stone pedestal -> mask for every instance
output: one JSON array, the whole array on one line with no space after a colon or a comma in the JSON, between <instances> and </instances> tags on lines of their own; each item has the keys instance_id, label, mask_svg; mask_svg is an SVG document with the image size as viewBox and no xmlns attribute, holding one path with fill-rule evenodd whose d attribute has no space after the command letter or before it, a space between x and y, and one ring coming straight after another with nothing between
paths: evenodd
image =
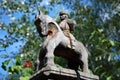
<instances>
[{"instance_id":1,"label":"stone pedestal","mask_svg":"<svg viewBox=\"0 0 120 80\"><path fill-rule=\"evenodd\" d=\"M40 70L33 75L29 80L99 80L99 77L95 75L92 75L84 73L79 71L75 71L70 69L62 68L58 68L54 66L49 66L45 67Z\"/></svg>"}]
</instances>

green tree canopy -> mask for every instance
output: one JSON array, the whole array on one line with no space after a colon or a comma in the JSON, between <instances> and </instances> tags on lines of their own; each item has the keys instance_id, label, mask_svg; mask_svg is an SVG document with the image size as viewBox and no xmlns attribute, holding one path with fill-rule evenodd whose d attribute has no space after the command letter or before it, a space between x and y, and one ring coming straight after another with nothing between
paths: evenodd
<instances>
[{"instance_id":1,"label":"green tree canopy","mask_svg":"<svg viewBox=\"0 0 120 80\"><path fill-rule=\"evenodd\" d=\"M0 16L1 20L0 25L0 29L6 31L7 35L3 38L5 39L0 39L0 46L1 46L0 50L2 51L4 50L11 45L16 42L21 41L25 42L25 45L19 49L19 50L16 56L11 57L15 59L14 65L7 68L6 65L8 65L11 60L11 58L7 57L9 59L2 63L2 68L7 70L11 73L9 77L8 78L12 80L17 80L19 77L21 80L28 79L33 73L33 67L25 68L23 68L24 63L25 64L24 60L30 60L33 65L35 58L35 57L40 48L43 41L39 36L35 28L34 21L34 17L38 12L38 10L40 10L45 14L51 15L52 16L58 20L58 16L53 16L58 13L63 7L70 12L70 17L74 19L77 23L76 28L74 32L74 36L75 36L77 40L82 41L86 47L87 47L91 54L89 57L89 67L91 72L100 76L100 80L118 80L120 77L120 26L120 4L119 0L67 0L49 0L47 5L42 5L41 3L45 0L28 0L24 1L16 0L2 0L4 1L0 1ZM57 62L60 62L57 58L56 56ZM20 74L18 78L16 74ZM59 63L64 65L64 62ZM17 79L13 78L15 75ZM7 20L3 19L7 17ZM57 6L58 8L55 7Z\"/></svg>"}]
</instances>

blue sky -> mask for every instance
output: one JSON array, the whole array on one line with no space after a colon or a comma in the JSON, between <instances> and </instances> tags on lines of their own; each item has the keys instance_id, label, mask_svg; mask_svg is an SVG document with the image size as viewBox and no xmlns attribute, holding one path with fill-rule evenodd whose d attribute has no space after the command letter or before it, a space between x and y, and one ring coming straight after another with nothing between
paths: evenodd
<instances>
[{"instance_id":1,"label":"blue sky","mask_svg":"<svg viewBox=\"0 0 120 80\"><path fill-rule=\"evenodd\" d=\"M8 59L13 59L11 58L15 55L11 55L11 53L18 53L20 49L20 45L24 46L23 45L25 44L25 40L23 43L23 41L19 41L14 43L5 49L7 50L5 51L0 52L0 65L1 67L2 63L3 62ZM15 16L9 15L11 14L7 15L3 14L2 15L0 19L0 26L2 22L5 22L8 26L9 24L10 23L16 19L21 17L23 14L19 12L12 14ZM55 12L55 10L58 10L58 12L62 9L65 9L63 5L56 5L55 9L52 11L51 10L49 15L54 18L57 18L55 17L59 15L57 14L59 13ZM4 80L4 79L7 73L8 75L8 73L9 72L5 71L0 67L0 76L0 80ZM9 34L4 30L3 31L0 27L0 39L5 39L5 36ZM49 4L49 1L51 0L43 0L41 4L41 6L47 6L48 8ZM3 50L2 46L0 44L0 50ZM23 5L25 0L20 1L22 2ZM35 16L31 16L32 20L34 17ZM2 10L0 7L0 12L2 12ZM5 1L7 0L2 0Z\"/></svg>"},{"instance_id":2,"label":"blue sky","mask_svg":"<svg viewBox=\"0 0 120 80\"><path fill-rule=\"evenodd\" d=\"M1 51L0 54L0 80L4 80L5 78L6 75L7 77L8 72L3 70L1 67L2 63L3 62L8 59L13 59L11 58L15 55L11 55L11 53L18 53L20 49L20 45L24 45L26 43L22 41L19 41L14 43L5 49L7 50L5 51ZM7 25L13 21L11 20L14 20L16 18L20 18L22 15L22 13L17 12L19 13L14 13L14 18L12 15L8 15L2 14L1 18L0 19L0 24L1 26L2 22L5 22ZM0 27L0 39L5 39L5 37L8 33L4 30L3 31ZM44 1L40 4L44 5L48 5L48 1L50 0L42 0ZM0 50L3 50L2 46L0 44ZM0 12L2 12L2 10L0 7ZM24 5L24 2L23 3Z\"/></svg>"},{"instance_id":3,"label":"blue sky","mask_svg":"<svg viewBox=\"0 0 120 80\"><path fill-rule=\"evenodd\" d=\"M7 50L5 51L0 52L0 80L1 80L5 77L8 72L3 70L1 67L3 61L4 62L6 60L11 59L12 60L14 56L15 55L10 53L18 53L20 49L20 45L25 44L25 42L21 41L16 42L18 43L14 43L5 49ZM0 39L5 39L5 35L9 34L5 31L0 29ZM4 50L3 49L0 45L0 50Z\"/></svg>"},{"instance_id":4,"label":"blue sky","mask_svg":"<svg viewBox=\"0 0 120 80\"><path fill-rule=\"evenodd\" d=\"M1 67L2 62L6 60L6 59L10 59L11 57L11 60L14 55L9 54L12 53L18 53L20 49L20 47L18 46L23 45L25 44L25 40L24 42L22 41L17 41L19 42L12 43L14 44L6 48L6 51L4 51L0 52L0 65ZM8 25L11 21L12 23L12 20L19 18L24 14L17 12L19 13L14 13L14 16L8 15L3 14L0 19L0 26L2 21L3 22L4 22ZM58 12L64 9L66 10L67 9L69 13L70 9L68 10L65 6L61 5L55 5L54 10L51 11L49 9L49 13L50 11L49 15L50 16L54 18L56 18L58 16ZM6 76L7 72L8 71L4 71L0 66L0 80ZM6 37L4 36L8 34L8 33L0 28L0 39L6 39L3 37ZM43 3L42 1L41 6L45 6L49 7L49 1L51 0L43 0ZM86 5L84 4L91 6L92 6L89 0L81 0L81 4ZM110 16L107 14L107 13L105 14L100 15L107 18ZM18 0L22 2L23 5L24 3L24 1L26 0ZM10 58L4 58L2 57L6 57L6 55ZM0 44L0 50L4 49L3 48L2 49ZM35 17L31 15L32 20L33 18ZM0 8L0 13L2 11ZM3 0L1 1L5 1L7 0ZM37 13L36 9L35 12ZM57 13L56 11L57 9Z\"/></svg>"},{"instance_id":5,"label":"blue sky","mask_svg":"<svg viewBox=\"0 0 120 80\"><path fill-rule=\"evenodd\" d=\"M7 50L5 51L0 52L0 65L1 67L2 62L6 60L11 58L12 60L12 56L15 56L10 54L11 53L18 53L20 49L20 47L18 46L23 45L26 43L22 41L19 41L14 43L5 49ZM21 18L21 16L24 14L20 12L17 12L13 14L15 16L10 15L12 14L7 15L3 14L2 15L0 19L0 24L3 22L5 22L8 26L9 24L10 23L16 19ZM67 9L69 13L70 9L69 10L64 6L62 4L60 5L55 5L54 10L51 11L48 9L50 13L48 15L52 17L53 18L54 18L58 17L59 13L58 12L60 12L62 10L66 10ZM0 39L5 39L5 35L9 34L4 30L3 31L0 27ZM6 76L7 72L8 71L5 71L0 67L0 80ZM49 1L51 0L44 0L41 2L41 6L44 6L49 7ZM20 0L23 5L25 3L23 2L27 0ZM29 18L33 19L35 17L31 15L30 14L31 17ZM3 49L0 45L0 50L2 50ZM0 7L0 12L3 11ZM8 58L3 58L6 57L6 54ZM7 0L3 0L1 1L5 1ZM37 13L36 9L35 12ZM57 10L57 13L56 11Z\"/></svg>"},{"instance_id":6,"label":"blue sky","mask_svg":"<svg viewBox=\"0 0 120 80\"><path fill-rule=\"evenodd\" d=\"M1 76L2 78L7 72L2 69L1 66L2 64L1 63L5 60L7 59L1 58L2 56L1 55L6 53L2 52L0 52L0 79L1 80ZM0 39L2 39L6 36L4 35L7 35L7 32L0 29ZM1 45L0 48L1 50Z\"/></svg>"},{"instance_id":7,"label":"blue sky","mask_svg":"<svg viewBox=\"0 0 120 80\"><path fill-rule=\"evenodd\" d=\"M2 58L4 57L7 55L9 58L7 58L7 59L11 58L13 56L15 56L10 54L11 53L18 53L20 49L20 47L18 46L22 45L22 47L25 43L25 41L23 42L24 41L19 41L14 43L12 44L14 45L11 45L5 49L7 50L5 51L0 52L0 66L1 66L2 62L5 60L7 60L4 58ZM0 17L0 22L5 22L7 25L11 22L16 19L21 18L21 16L24 14L20 12L15 13L13 15L15 16L9 15L7 15L3 14L1 19ZM55 5L54 10L50 11L52 10L48 9L50 13L48 15L55 19L57 16L58 18L59 13L58 12L60 12L62 10L68 10L68 12L72 10L66 8L66 7L61 4L62 5ZM0 39L4 39L4 36L8 34L6 31L0 29ZM51 0L44 0L41 2L41 6L44 6L49 7L49 1ZM3 75L3 77L5 77L7 73L7 71L5 71L0 67L0 75ZM91 6L91 4L88 0L85 0L81 1L81 4L86 5L84 4ZM26 0L20 0L23 5L24 3L24 1ZM31 18L30 16L31 20L35 17L31 15L30 14ZM0 51L2 49L0 45ZM0 76L0 80L1 80L2 77ZM37 13L36 9L35 12ZM3 57L2 56L1 58L1 54L3 56ZM0 11L2 11L1 8ZM57 13L56 11L57 10Z\"/></svg>"}]
</instances>

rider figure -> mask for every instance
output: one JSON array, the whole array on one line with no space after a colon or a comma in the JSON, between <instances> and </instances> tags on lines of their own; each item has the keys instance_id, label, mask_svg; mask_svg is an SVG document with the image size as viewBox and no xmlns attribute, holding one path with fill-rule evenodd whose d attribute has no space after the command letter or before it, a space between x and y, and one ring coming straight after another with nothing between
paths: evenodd
<instances>
[{"instance_id":1,"label":"rider figure","mask_svg":"<svg viewBox=\"0 0 120 80\"><path fill-rule=\"evenodd\" d=\"M62 11L59 13L60 19L61 21L59 25L63 32L65 36L69 38L70 42L70 45L73 50L75 47L75 43L74 45L75 40L74 36L70 33L74 30L76 22L74 20L70 19L68 19L68 13L66 11Z\"/></svg>"}]
</instances>

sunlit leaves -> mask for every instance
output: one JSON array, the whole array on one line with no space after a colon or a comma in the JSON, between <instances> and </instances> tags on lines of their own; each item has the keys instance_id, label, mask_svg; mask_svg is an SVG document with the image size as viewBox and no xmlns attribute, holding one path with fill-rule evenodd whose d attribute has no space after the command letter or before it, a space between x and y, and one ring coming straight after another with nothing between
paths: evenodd
<instances>
[{"instance_id":1,"label":"sunlit leaves","mask_svg":"<svg viewBox=\"0 0 120 80\"><path fill-rule=\"evenodd\" d=\"M118 26L120 26L119 22L120 19L118 13L119 15L119 1L111 0L107 1L103 0L89 0L85 3L84 1L82 4L82 1L76 1L74 4L74 1L70 1L72 2L70 5L69 3L71 2L68 0L64 0L66 1L61 0L61 2L65 2L63 3L64 5L69 4L69 5L66 6L69 7L72 9L71 14L73 15L71 15L77 22L77 26L74 34L77 39L82 41L88 48L91 52L90 63L91 64L90 66L94 73L99 75L101 80L112 80L117 79L120 74L119 75L117 71L116 73L116 69L118 70L119 70L118 66L117 68L114 66L116 66L115 63L118 64L117 61L119 61L119 55L116 53L119 53L120 46L117 45L120 45L120 38L119 34L120 27L118 29ZM54 1L56 0L52 0L53 2L57 4L58 3ZM88 1L89 3L88 5L87 3ZM110 73L115 72L112 74ZM110 68L108 67L111 66ZM96 71L95 69L96 67Z\"/></svg>"},{"instance_id":2,"label":"sunlit leaves","mask_svg":"<svg viewBox=\"0 0 120 80\"><path fill-rule=\"evenodd\" d=\"M26 79L27 78L28 79L33 73L32 65L31 63L30 60L25 60L25 62L28 62L24 64L24 61L22 60L21 59L20 56L17 56L15 57L15 62L14 62L14 65L10 65L10 66L8 66L9 63L11 60L7 60L5 62L4 61L2 67L3 69L8 70L9 75L8 76L6 79L9 78L9 79L12 79L11 75L12 76L16 74L19 75L17 78L17 79L19 79L19 76L21 80L23 79ZM26 67L24 67L25 64L27 64L27 66ZM29 66L29 65L31 65ZM8 68L8 69L7 68ZM20 76L21 76L21 77ZM14 80L14 79L13 80Z\"/></svg>"},{"instance_id":3,"label":"sunlit leaves","mask_svg":"<svg viewBox=\"0 0 120 80\"><path fill-rule=\"evenodd\" d=\"M14 54L13 55L14 61L15 61L12 65L8 62L7 61L3 62L2 67L3 69L8 71L9 73L8 78L9 76L8 80L15 80L22 79L20 80L28 79L32 73L32 63L37 53L39 48L40 48L41 39L40 39L38 34L35 28L34 23L34 17L38 12L37 10L47 11L41 6L41 0L22 0L3 0L1 1L0 2L0 16L1 20L0 25L0 29L5 31L7 32L6 36L2 39L0 39L0 48L1 46L3 51L4 50L6 52L5 50L15 43L19 43L19 41L23 42L23 43L20 47L19 51L18 51ZM24 60L28 60L28 59L32 61L26 65L28 68L28 64L31 69L23 68L23 66ZM17 76L14 74L20 75L18 76L13 78L13 76ZM8 51L8 52L11 56L13 54ZM22 57L20 56L19 55L19 54L23 55ZM5 58L10 58L9 56ZM21 74L22 72L23 74L23 75ZM39 6L39 10L38 8ZM23 45L24 47L22 47ZM21 75L21 79L20 77ZM25 46L24 45L25 43ZM24 79L23 78L24 76Z\"/></svg>"},{"instance_id":4,"label":"sunlit leaves","mask_svg":"<svg viewBox=\"0 0 120 80\"><path fill-rule=\"evenodd\" d=\"M31 76L32 73L33 75L33 70L30 68L25 68L24 70L23 68L22 74L23 74L20 78L20 80L28 80Z\"/></svg>"},{"instance_id":5,"label":"sunlit leaves","mask_svg":"<svg viewBox=\"0 0 120 80\"><path fill-rule=\"evenodd\" d=\"M20 77L20 80L29 80L30 77L28 76L24 76L26 77Z\"/></svg>"},{"instance_id":6,"label":"sunlit leaves","mask_svg":"<svg viewBox=\"0 0 120 80\"><path fill-rule=\"evenodd\" d=\"M2 64L2 66L1 67L5 70L7 70L7 67L10 61L11 60L5 60Z\"/></svg>"},{"instance_id":7,"label":"sunlit leaves","mask_svg":"<svg viewBox=\"0 0 120 80\"><path fill-rule=\"evenodd\" d=\"M56 9L57 14L60 9L59 10L55 8L55 5L59 5L61 4L68 8L70 11L70 17L76 20L77 23L76 28L74 34L77 40L82 41L89 50L91 52L91 56L89 58L89 66L92 72L100 76L100 80L117 80L119 76L120 79L120 76L120 47L120 18L120 12L119 8L120 4L118 0L87 0L86 2L83 0L50 0L50 4L52 4L47 7L45 6L41 6L41 0L2 0L0 3L0 8L1 10L0 15L0 19L3 14L9 17L11 21L6 24L7 20L6 22L0 22L0 29L4 30L6 31L8 35L7 35L2 39L0 39L0 46L5 49L14 43L20 41L18 40L24 41L26 42L24 47L21 47L20 51L19 52L21 56L17 56L14 58L16 62L15 61L15 65L9 67L9 72L15 76L17 76L17 78L12 76L11 80L16 80L20 77L21 80L26 80L31 75L33 70L30 68L24 68L22 67L24 62L23 60L28 60L28 58L31 62L35 60L35 57L41 46L41 42L43 42L43 41L39 36L35 28L33 16L38 13L37 10L40 10L44 12L42 13L50 13L48 12ZM9 64L9 60L6 61L2 63L2 68L7 71L7 65ZM65 63L64 61L60 62L60 61L56 56L54 60L62 65L66 64ZM23 75L18 74L22 72ZM17 15L14 13L18 13ZM63 9L62 7L59 8Z\"/></svg>"},{"instance_id":8,"label":"sunlit leaves","mask_svg":"<svg viewBox=\"0 0 120 80\"><path fill-rule=\"evenodd\" d=\"M9 73L12 74L16 74L14 73L18 74L22 71L22 67L20 66L10 66L8 70Z\"/></svg>"},{"instance_id":9,"label":"sunlit leaves","mask_svg":"<svg viewBox=\"0 0 120 80\"><path fill-rule=\"evenodd\" d=\"M20 56L17 56L15 57L16 61L16 65L21 65L21 61Z\"/></svg>"}]
</instances>

